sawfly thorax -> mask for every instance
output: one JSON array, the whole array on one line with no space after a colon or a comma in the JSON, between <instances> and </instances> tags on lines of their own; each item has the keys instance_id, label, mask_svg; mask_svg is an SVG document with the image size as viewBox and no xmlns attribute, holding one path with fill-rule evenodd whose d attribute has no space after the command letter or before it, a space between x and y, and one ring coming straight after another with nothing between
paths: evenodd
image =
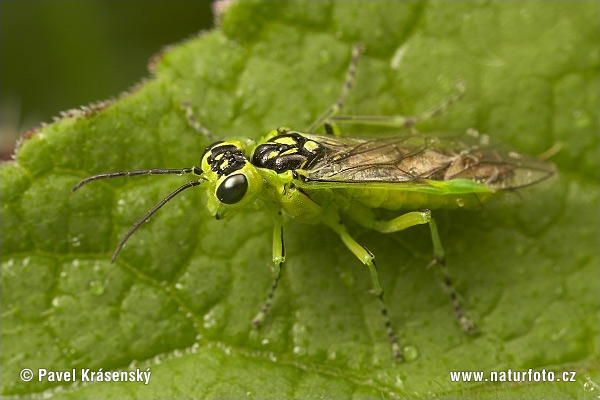
<instances>
[{"instance_id":1,"label":"sawfly thorax","mask_svg":"<svg viewBox=\"0 0 600 400\"><path fill-rule=\"evenodd\" d=\"M304 168L319 156L320 145L299 132L292 131L288 128L280 128L270 132L252 152L252 163L258 167L268 169L274 171L279 174L288 171L293 171Z\"/></svg>"},{"instance_id":2,"label":"sawfly thorax","mask_svg":"<svg viewBox=\"0 0 600 400\"><path fill-rule=\"evenodd\" d=\"M207 180L206 186L209 192L207 207L213 215L221 215L226 208L241 208L252 202L263 189L263 181L260 174L247 158L244 153L246 145L239 141L232 140L216 142L207 147L202 157L201 166L203 173L202 177Z\"/></svg>"}]
</instances>

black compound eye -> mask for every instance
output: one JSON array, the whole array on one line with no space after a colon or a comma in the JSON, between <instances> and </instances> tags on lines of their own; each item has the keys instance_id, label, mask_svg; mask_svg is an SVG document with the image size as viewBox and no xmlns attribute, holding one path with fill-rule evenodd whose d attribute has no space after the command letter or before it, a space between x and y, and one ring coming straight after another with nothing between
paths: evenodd
<instances>
[{"instance_id":1,"label":"black compound eye","mask_svg":"<svg viewBox=\"0 0 600 400\"><path fill-rule=\"evenodd\" d=\"M238 202L243 198L247 191L248 187L248 182L246 177L242 174L236 174L228 177L220 184L216 191L216 195L219 201L225 204L234 204Z\"/></svg>"}]
</instances>

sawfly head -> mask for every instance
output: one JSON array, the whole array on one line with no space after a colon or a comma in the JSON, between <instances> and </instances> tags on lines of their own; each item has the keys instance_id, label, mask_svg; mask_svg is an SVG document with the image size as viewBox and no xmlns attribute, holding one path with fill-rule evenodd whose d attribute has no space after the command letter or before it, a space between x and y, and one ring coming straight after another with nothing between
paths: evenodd
<instances>
[{"instance_id":1,"label":"sawfly head","mask_svg":"<svg viewBox=\"0 0 600 400\"><path fill-rule=\"evenodd\" d=\"M257 170L248 160L244 154L245 145L238 141L221 141L208 146L202 156L200 167L194 167L175 169L152 169L104 173L91 176L82 180L73 187L71 191L75 191L87 184L94 181L125 176L129 177L144 175L179 175L190 174L196 178L172 191L142 217L134 223L118 244L111 261L114 262L125 243L136 230L170 200L189 188L202 185L208 192L207 208L212 215L219 219L230 209L237 209L247 205L254 200L263 188L263 181Z\"/></svg>"},{"instance_id":2,"label":"sawfly head","mask_svg":"<svg viewBox=\"0 0 600 400\"><path fill-rule=\"evenodd\" d=\"M207 208L213 216L219 217L228 209L236 210L242 208L252 202L263 189L263 180L257 169L253 166L245 155L246 145L239 141L232 140L217 142L207 147L201 159L202 176L206 181L208 196Z\"/></svg>"}]
</instances>

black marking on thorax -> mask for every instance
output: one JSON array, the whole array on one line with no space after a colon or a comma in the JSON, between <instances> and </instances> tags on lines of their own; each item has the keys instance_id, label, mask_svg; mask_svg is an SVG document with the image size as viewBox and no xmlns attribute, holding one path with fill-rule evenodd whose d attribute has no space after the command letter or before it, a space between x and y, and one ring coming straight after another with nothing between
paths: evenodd
<instances>
[{"instance_id":1,"label":"black marking on thorax","mask_svg":"<svg viewBox=\"0 0 600 400\"><path fill-rule=\"evenodd\" d=\"M210 166L211 170L215 172L220 177L224 175L228 175L244 167L247 160L244 155L242 150L234 145L222 145L218 144L210 146L206 149L206 152L210 152L207 161Z\"/></svg>"},{"instance_id":2,"label":"black marking on thorax","mask_svg":"<svg viewBox=\"0 0 600 400\"><path fill-rule=\"evenodd\" d=\"M302 168L313 161L322 154L320 145L316 142L311 140L296 132L285 131L286 133L281 134L258 146L255 150L252 157L252 164L258 167L270 169L278 173Z\"/></svg>"}]
</instances>

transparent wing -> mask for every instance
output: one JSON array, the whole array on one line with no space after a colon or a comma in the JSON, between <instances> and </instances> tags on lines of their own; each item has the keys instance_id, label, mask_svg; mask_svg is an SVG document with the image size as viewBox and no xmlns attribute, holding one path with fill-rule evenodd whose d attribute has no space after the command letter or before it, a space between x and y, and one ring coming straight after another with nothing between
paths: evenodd
<instances>
[{"instance_id":1,"label":"transparent wing","mask_svg":"<svg viewBox=\"0 0 600 400\"><path fill-rule=\"evenodd\" d=\"M552 176L555 172L554 165L516 152L504 149L496 144L490 145L488 136L475 134L462 134L460 135L416 135L378 139L364 139L311 135L305 135L321 145L320 154L301 171L307 182L352 183L416 183L420 181L449 181L457 179L465 179L486 184L490 190L516 189L534 184Z\"/></svg>"}]
</instances>

